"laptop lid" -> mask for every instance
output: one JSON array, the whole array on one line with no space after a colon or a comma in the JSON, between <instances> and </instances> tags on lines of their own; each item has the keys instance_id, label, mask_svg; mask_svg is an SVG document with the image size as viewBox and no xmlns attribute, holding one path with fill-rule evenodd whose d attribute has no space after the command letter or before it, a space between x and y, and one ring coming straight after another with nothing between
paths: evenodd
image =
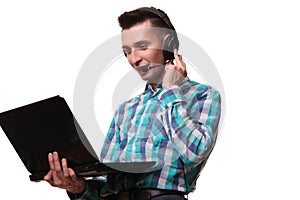
<instances>
[{"instance_id":1,"label":"laptop lid","mask_svg":"<svg viewBox=\"0 0 300 200\"><path fill-rule=\"evenodd\" d=\"M8 111L0 113L0 125L22 161L28 171L34 176L40 174L46 174L49 170L48 157L48 153L55 151L59 152L60 157L64 157L68 159L68 163L70 167L74 167L98 162L97 155L88 141L73 115L66 102L62 97L56 96Z\"/></svg>"},{"instance_id":2,"label":"laptop lid","mask_svg":"<svg viewBox=\"0 0 300 200\"><path fill-rule=\"evenodd\" d=\"M49 170L48 157L48 153L55 151L59 153L60 158L67 158L69 167L73 168L77 175L82 176L97 176L103 174L112 173L120 171L132 173L141 173L151 171L156 162L139 162L117 163L100 163L98 157L75 118L63 97L56 96L41 101L0 113L0 125L19 156L26 168L30 173L30 180L35 181L43 180L43 178Z\"/></svg>"}]
</instances>

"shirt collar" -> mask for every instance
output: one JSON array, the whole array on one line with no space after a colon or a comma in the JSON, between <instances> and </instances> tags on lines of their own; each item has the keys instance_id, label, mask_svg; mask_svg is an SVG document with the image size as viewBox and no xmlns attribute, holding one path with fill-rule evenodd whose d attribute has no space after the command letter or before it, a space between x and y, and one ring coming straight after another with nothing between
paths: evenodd
<instances>
[{"instance_id":1,"label":"shirt collar","mask_svg":"<svg viewBox=\"0 0 300 200\"><path fill-rule=\"evenodd\" d=\"M149 90L150 90L155 93L155 92L152 87L148 82L145 87L144 94ZM185 84L188 80L189 82L189 80L188 76L184 78L181 85ZM157 90L162 89L162 82L157 85Z\"/></svg>"},{"instance_id":2,"label":"shirt collar","mask_svg":"<svg viewBox=\"0 0 300 200\"><path fill-rule=\"evenodd\" d=\"M155 92L151 85L148 83L147 83L145 87L144 93L145 93L149 90L153 91L154 92ZM157 90L162 89L162 82L157 85Z\"/></svg>"}]
</instances>

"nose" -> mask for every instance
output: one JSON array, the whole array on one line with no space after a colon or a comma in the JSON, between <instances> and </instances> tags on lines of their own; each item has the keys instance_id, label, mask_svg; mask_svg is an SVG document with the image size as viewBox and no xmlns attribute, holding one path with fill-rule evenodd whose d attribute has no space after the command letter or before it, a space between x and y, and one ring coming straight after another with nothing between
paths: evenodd
<instances>
[{"instance_id":1,"label":"nose","mask_svg":"<svg viewBox=\"0 0 300 200\"><path fill-rule=\"evenodd\" d=\"M130 63L134 66L138 66L142 59L142 58L139 51L135 49L134 48L128 56L127 54L127 58Z\"/></svg>"}]
</instances>

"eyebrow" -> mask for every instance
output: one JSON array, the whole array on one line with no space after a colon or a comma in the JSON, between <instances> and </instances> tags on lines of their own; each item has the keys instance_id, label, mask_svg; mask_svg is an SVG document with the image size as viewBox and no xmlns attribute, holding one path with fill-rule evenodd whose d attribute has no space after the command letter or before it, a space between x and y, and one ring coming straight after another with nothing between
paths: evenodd
<instances>
[{"instance_id":1,"label":"eyebrow","mask_svg":"<svg viewBox=\"0 0 300 200\"><path fill-rule=\"evenodd\" d=\"M135 42L133 46L136 47L142 44L149 44L152 42L148 40L140 40L142 41ZM123 49L126 48L131 48L129 46L123 45L122 47Z\"/></svg>"}]
</instances>

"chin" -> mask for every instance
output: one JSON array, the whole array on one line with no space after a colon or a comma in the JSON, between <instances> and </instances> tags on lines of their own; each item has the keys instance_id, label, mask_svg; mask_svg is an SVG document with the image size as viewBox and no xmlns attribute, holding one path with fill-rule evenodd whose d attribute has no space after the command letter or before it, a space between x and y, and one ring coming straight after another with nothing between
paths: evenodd
<instances>
[{"instance_id":1,"label":"chin","mask_svg":"<svg viewBox=\"0 0 300 200\"><path fill-rule=\"evenodd\" d=\"M149 73L150 72L144 74L140 74L141 79L147 82L155 83L160 81L158 81L159 78L155 76L158 74L152 73L151 72Z\"/></svg>"},{"instance_id":2,"label":"chin","mask_svg":"<svg viewBox=\"0 0 300 200\"><path fill-rule=\"evenodd\" d=\"M147 74L142 74L144 75L140 74L141 79L145 81L149 81L149 75Z\"/></svg>"}]
</instances>

